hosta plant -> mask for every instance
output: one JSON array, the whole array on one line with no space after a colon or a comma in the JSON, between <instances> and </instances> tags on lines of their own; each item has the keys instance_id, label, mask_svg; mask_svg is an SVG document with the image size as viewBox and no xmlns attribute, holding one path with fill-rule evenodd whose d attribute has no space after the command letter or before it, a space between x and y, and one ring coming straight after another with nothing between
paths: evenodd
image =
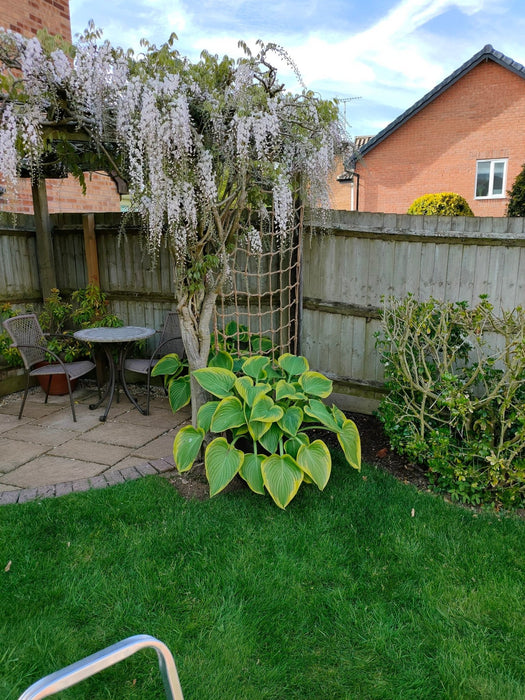
<instances>
[{"instance_id":1,"label":"hosta plant","mask_svg":"<svg viewBox=\"0 0 525 700\"><path fill-rule=\"evenodd\" d=\"M332 382L322 374L310 370L306 357L282 354L274 366L267 356L254 356L244 360L241 371L235 374L233 357L224 351L215 357L214 365L195 371L193 375L202 388L216 399L202 405L198 413L197 426L182 427L175 440L173 454L179 472L188 471L198 457L207 433L218 435L206 445L204 460L211 497L223 490L237 474L245 480L252 491L261 495L267 491L278 506L284 509L294 497L302 483L314 483L322 491L329 480L331 469L331 456L326 444L320 439L310 440L307 431L323 429L335 433L348 463L353 468L360 470L360 439L356 425L335 406L328 408L323 401L332 393Z\"/></svg>"}]
</instances>

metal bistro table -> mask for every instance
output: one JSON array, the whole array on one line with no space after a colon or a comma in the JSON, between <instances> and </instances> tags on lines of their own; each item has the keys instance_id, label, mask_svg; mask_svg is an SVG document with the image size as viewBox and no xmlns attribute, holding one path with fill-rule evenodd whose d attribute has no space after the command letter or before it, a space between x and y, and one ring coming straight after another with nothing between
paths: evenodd
<instances>
[{"instance_id":1,"label":"metal bistro table","mask_svg":"<svg viewBox=\"0 0 525 700\"><path fill-rule=\"evenodd\" d=\"M98 419L105 422L113 400L116 385L119 381L127 397L140 413L145 414L145 410L141 408L137 402L130 393L125 380L124 371L124 364L130 345L137 341L146 339L155 334L155 330L147 327L125 326L120 328L106 327L99 327L80 330L74 333L74 337L81 341L100 345L104 351L107 359L109 371L109 379L105 393L97 403L88 405L91 410L97 409L107 398L107 403L103 414ZM116 362L112 350L118 346L118 358Z\"/></svg>"}]
</instances>

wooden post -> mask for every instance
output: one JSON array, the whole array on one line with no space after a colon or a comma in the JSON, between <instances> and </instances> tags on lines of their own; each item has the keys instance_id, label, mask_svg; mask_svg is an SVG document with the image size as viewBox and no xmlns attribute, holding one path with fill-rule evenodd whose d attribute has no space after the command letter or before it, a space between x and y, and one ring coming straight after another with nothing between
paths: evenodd
<instances>
[{"instance_id":1,"label":"wooden post","mask_svg":"<svg viewBox=\"0 0 525 700\"><path fill-rule=\"evenodd\" d=\"M36 235L36 251L40 283L43 299L49 297L52 289L57 287L57 285L52 236L52 226L49 214L45 179L39 178L36 182L32 182L32 193Z\"/></svg>"},{"instance_id":2,"label":"wooden post","mask_svg":"<svg viewBox=\"0 0 525 700\"><path fill-rule=\"evenodd\" d=\"M96 237L94 213L83 214L83 223L84 239L86 260L88 284L93 284L100 287L100 280L98 260L98 255Z\"/></svg>"}]
</instances>

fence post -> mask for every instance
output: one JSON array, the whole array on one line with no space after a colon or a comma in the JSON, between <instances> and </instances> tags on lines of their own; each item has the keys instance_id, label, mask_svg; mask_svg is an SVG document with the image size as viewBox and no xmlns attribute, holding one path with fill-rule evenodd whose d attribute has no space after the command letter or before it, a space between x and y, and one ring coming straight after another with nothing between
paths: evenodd
<instances>
[{"instance_id":1,"label":"fence post","mask_svg":"<svg viewBox=\"0 0 525 700\"><path fill-rule=\"evenodd\" d=\"M100 287L100 280L95 225L95 218L93 213L82 215L87 272L88 283Z\"/></svg>"},{"instance_id":2,"label":"fence post","mask_svg":"<svg viewBox=\"0 0 525 700\"><path fill-rule=\"evenodd\" d=\"M40 283L43 299L50 296L51 289L57 287L52 236L52 226L49 214L45 179L41 178L31 184L35 222L37 259Z\"/></svg>"}]
</instances>

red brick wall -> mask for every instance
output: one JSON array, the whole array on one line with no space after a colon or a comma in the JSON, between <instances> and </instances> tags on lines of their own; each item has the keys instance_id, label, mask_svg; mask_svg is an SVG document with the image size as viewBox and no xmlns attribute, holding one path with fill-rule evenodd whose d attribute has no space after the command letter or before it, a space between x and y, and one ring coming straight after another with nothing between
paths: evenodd
<instances>
[{"instance_id":1,"label":"red brick wall","mask_svg":"<svg viewBox=\"0 0 525 700\"><path fill-rule=\"evenodd\" d=\"M113 181L107 176L96 174L86 174L87 192L84 197L77 181L72 178L65 180L47 180L48 205L50 213L95 212L120 212L120 199ZM71 42L71 34L69 0L0 0L0 26L16 31L26 36L33 36L39 29L46 28L50 33L59 34ZM33 210L30 185L28 181L21 181L18 188L18 196L16 200L6 192L6 198L0 199L0 210L13 211L32 214Z\"/></svg>"},{"instance_id":2,"label":"red brick wall","mask_svg":"<svg viewBox=\"0 0 525 700\"><path fill-rule=\"evenodd\" d=\"M69 0L0 0L0 25L6 29L10 29L26 36L34 35L39 29L46 28L51 34L59 34L71 42L71 34Z\"/></svg>"},{"instance_id":3,"label":"red brick wall","mask_svg":"<svg viewBox=\"0 0 525 700\"><path fill-rule=\"evenodd\" d=\"M508 158L506 190L510 189L525 160L525 80L497 63L489 60L478 65L368 153L356 169L360 174L359 207L360 211L405 213L413 200L424 194L448 191L456 192L466 198L475 216L504 216L508 199L475 200L474 196L476 161L480 159ZM333 183L333 208L350 209L350 183Z\"/></svg>"}]
</instances>

